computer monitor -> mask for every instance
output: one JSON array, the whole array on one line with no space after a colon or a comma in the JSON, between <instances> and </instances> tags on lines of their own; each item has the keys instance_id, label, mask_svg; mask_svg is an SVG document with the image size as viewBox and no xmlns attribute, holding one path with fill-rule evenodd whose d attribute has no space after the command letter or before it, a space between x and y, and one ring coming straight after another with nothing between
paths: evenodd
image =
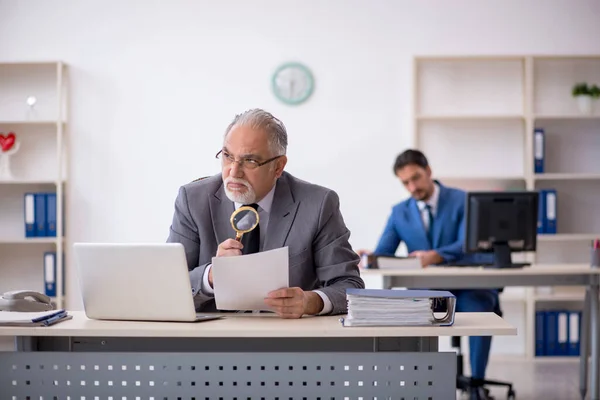
<instances>
[{"instance_id":1,"label":"computer monitor","mask_svg":"<svg viewBox=\"0 0 600 400\"><path fill-rule=\"evenodd\" d=\"M478 192L468 192L466 200L466 227L464 249L467 253L481 252L494 254L494 261L492 267L501 268L514 268L529 265L529 263L512 263L512 252L535 251L537 244L538 192L532 191L492 191L486 192L480 191Z\"/></svg>"}]
</instances>

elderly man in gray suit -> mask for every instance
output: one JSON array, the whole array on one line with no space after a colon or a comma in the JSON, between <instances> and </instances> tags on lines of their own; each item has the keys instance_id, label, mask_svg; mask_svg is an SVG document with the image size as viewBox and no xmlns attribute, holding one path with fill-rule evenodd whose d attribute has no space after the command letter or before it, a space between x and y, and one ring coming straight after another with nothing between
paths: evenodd
<instances>
[{"instance_id":1,"label":"elderly man in gray suit","mask_svg":"<svg viewBox=\"0 0 600 400\"><path fill-rule=\"evenodd\" d=\"M212 257L236 256L261 250L268 250L289 246L289 287L270 292L265 300L266 305L283 318L299 318L303 315L341 314L347 311L346 288L365 288L358 269L359 258L348 242L350 234L339 209L339 198L334 191L299 179L284 171L286 163L287 132L282 122L266 111L254 109L236 116L226 130L222 149L217 155L222 161L222 173L181 186L175 204L175 210L168 241L182 243L185 249L196 310L202 312L217 311L215 306L211 263ZM233 211L243 205L251 205L258 211L260 222L256 229L244 235L247 241L238 242L229 221Z\"/></svg>"}]
</instances>

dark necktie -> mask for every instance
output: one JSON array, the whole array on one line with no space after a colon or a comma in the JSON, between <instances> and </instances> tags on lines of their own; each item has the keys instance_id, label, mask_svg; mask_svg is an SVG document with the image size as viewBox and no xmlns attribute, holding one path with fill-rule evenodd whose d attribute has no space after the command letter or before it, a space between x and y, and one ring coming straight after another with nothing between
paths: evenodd
<instances>
[{"instance_id":1,"label":"dark necktie","mask_svg":"<svg viewBox=\"0 0 600 400\"><path fill-rule=\"evenodd\" d=\"M433 227L434 219L432 213L432 209L431 205L427 204L426 206L428 217L428 226L427 235L431 246L433 247Z\"/></svg>"},{"instance_id":2,"label":"dark necktie","mask_svg":"<svg viewBox=\"0 0 600 400\"><path fill-rule=\"evenodd\" d=\"M241 241L243 245L242 254L250 254L259 252L260 242L260 224L258 224L255 229L249 232L244 234ZM258 204L254 203L248 205L258 211Z\"/></svg>"}]
</instances>

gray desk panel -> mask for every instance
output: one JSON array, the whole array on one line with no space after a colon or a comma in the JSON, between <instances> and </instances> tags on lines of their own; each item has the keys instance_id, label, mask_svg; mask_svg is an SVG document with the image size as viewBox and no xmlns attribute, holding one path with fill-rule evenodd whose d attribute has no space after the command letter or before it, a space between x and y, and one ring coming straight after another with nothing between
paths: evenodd
<instances>
[{"instance_id":1,"label":"gray desk panel","mask_svg":"<svg viewBox=\"0 0 600 400\"><path fill-rule=\"evenodd\" d=\"M456 353L371 352L363 353L202 353L48 352L0 352L0 386L4 397L20 399L63 399L70 398L135 400L220 399L362 399L385 398L421 400L455 399Z\"/></svg>"}]
</instances>

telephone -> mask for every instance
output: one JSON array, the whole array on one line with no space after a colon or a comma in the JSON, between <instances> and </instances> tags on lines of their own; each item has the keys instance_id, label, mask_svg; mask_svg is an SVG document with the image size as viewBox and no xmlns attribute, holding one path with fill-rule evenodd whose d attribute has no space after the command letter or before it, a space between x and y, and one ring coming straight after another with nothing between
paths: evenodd
<instances>
[{"instance_id":1,"label":"telephone","mask_svg":"<svg viewBox=\"0 0 600 400\"><path fill-rule=\"evenodd\" d=\"M54 306L51 301L50 297L38 292L26 290L19 290L17 291L12 291L4 293L0 299L0 311L34 312L48 311L54 309Z\"/></svg>"}]
</instances>

